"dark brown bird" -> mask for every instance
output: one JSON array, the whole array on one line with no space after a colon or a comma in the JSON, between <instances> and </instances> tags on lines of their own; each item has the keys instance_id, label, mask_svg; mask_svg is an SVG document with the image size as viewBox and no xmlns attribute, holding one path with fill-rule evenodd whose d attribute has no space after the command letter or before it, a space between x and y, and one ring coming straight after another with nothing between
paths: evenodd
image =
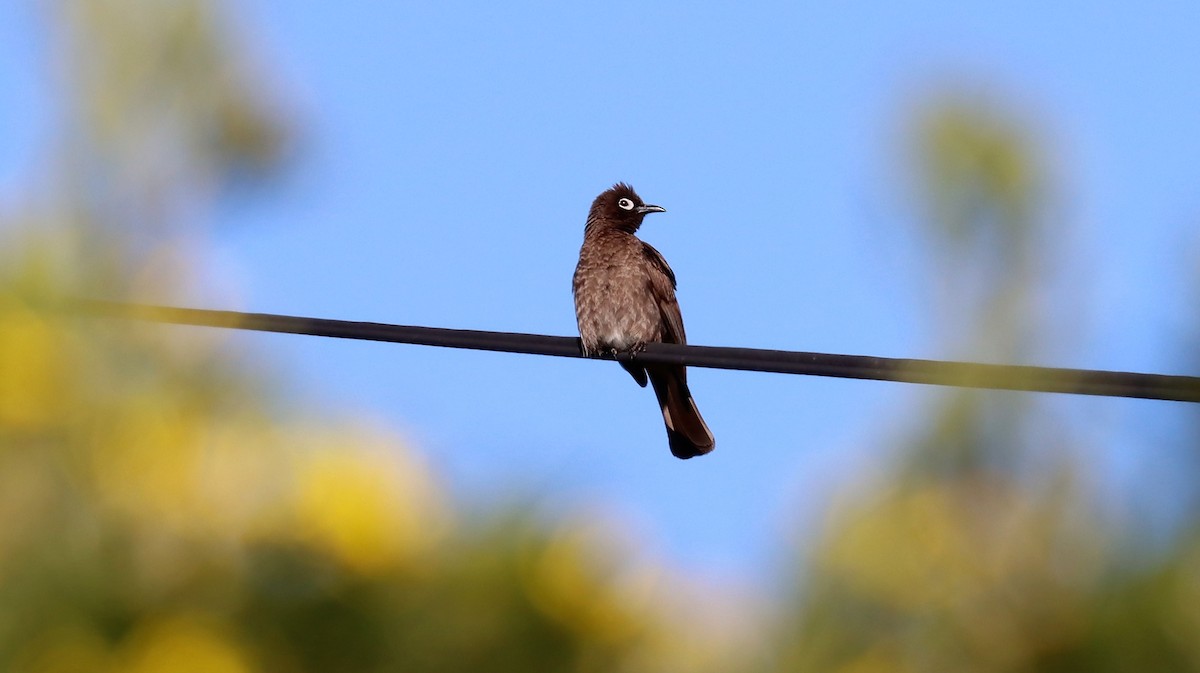
<instances>
[{"instance_id":1,"label":"dark brown bird","mask_svg":"<svg viewBox=\"0 0 1200 673\"><path fill-rule=\"evenodd\" d=\"M666 211L661 206L645 204L630 185L618 183L595 199L589 212L578 264L572 281L578 326L585 354L638 352L649 342L686 344L686 338L680 309L675 296L676 282L675 275L659 252L635 236L646 214ZM681 365L646 364L623 361L622 365L642 387L651 382L661 408L672 454L683 459L706 454L714 448L715 440L699 413L686 382L686 369Z\"/></svg>"}]
</instances>

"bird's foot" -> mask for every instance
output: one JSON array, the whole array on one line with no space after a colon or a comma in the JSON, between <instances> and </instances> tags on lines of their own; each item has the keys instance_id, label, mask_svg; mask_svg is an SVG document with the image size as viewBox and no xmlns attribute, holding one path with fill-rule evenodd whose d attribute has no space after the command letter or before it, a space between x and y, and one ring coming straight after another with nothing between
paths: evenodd
<instances>
[{"instance_id":1,"label":"bird's foot","mask_svg":"<svg viewBox=\"0 0 1200 673\"><path fill-rule=\"evenodd\" d=\"M609 347L603 351L604 355L620 362L625 362L636 359L637 355L643 352L646 347L646 342L637 342L627 347L623 348Z\"/></svg>"},{"instance_id":2,"label":"bird's foot","mask_svg":"<svg viewBox=\"0 0 1200 673\"><path fill-rule=\"evenodd\" d=\"M638 355L644 351L646 347L646 342L638 342L621 349L611 348L611 354L614 359L621 363L635 361Z\"/></svg>"}]
</instances>

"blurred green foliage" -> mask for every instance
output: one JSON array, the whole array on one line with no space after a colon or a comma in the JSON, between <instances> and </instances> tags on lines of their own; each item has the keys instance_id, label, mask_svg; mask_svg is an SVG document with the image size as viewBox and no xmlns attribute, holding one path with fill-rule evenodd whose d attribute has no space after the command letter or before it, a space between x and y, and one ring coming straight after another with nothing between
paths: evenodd
<instances>
[{"instance_id":1,"label":"blurred green foliage","mask_svg":"<svg viewBox=\"0 0 1200 673\"><path fill-rule=\"evenodd\" d=\"M19 672L516 670L525 671L945 671L1200 670L1200 516L1166 549L1146 550L1097 512L1066 433L1050 432L1056 419L1010 393L949 393L932 405L922 432L901 439L887 474L849 485L769 615L678 579L677 571L643 555L617 524L589 512L548 522L513 506L484 519L459 512L416 452L390 430L359 419L322 418L290 407L280 385L222 332L105 323L59 311L55 303L74 293L186 299L203 209L225 189L279 170L294 131L212 2L61 1L48 3L47 28L63 49L64 132L50 184L30 191L54 196L4 211L0 299L0 670ZM1027 271L1038 266L1040 198L1049 188L1033 144L1019 125L983 106L955 101L933 105L914 131L919 184L944 270L983 269L944 309L952 324L980 326L958 345L974 352L1013 358L1027 352L1036 323ZM1026 450L1031 440L1061 444L1061 459L1048 466Z\"/></svg>"},{"instance_id":2,"label":"blurred green foliage","mask_svg":"<svg viewBox=\"0 0 1200 673\"><path fill-rule=\"evenodd\" d=\"M794 582L796 598L778 626L778 670L845 671L1200 671L1200 513L1191 512L1179 538L1162 548L1147 547L1137 531L1123 530L1100 512L1098 491L1087 484L1089 472L1077 457L1092 453L1072 435L1069 424L1032 396L958 389L944 393L928 408L920 431L904 438L886 476L865 479L832 510L808 563L799 567ZM918 188L935 257L941 317L952 329L951 344L972 359L1026 362L1042 345L1032 335L1045 334L1050 318L1038 314L1037 273L1054 255L1040 200L1051 189L1035 145L1017 122L983 101L955 97L935 102L919 117L913 134Z\"/></svg>"},{"instance_id":3,"label":"blurred green foliage","mask_svg":"<svg viewBox=\"0 0 1200 673\"><path fill-rule=\"evenodd\" d=\"M199 0L62 1L47 6L47 29L62 52L64 144L57 148L50 184L29 191L53 197L7 210L0 228L9 243L0 254L0 550L0 671L103 671L239 673L244 671L669 670L681 661L694 671L717 665L722 649L674 626L687 592L595 515L580 515L552 525L517 507L493 520L464 523L421 458L392 431L360 419L325 418L291 407L273 376L219 332L111 323L73 315L56 304L79 294L184 301L194 283L205 209L224 191L279 170L294 131L212 3Z\"/></svg>"},{"instance_id":4,"label":"blurred green foliage","mask_svg":"<svg viewBox=\"0 0 1200 673\"><path fill-rule=\"evenodd\" d=\"M283 397L228 344L226 334L98 322L53 307L70 289L45 270L69 241L55 239L39 244L29 240L6 256L0 284L0 545L0 671L337 671L482 669L491 670L670 670L683 660L690 670L718 670L723 640L706 641L678 626L688 591L596 515L581 515L550 525L517 508L492 520L462 523L436 480L415 453L393 433L363 420L317 420L271 408L270 399Z\"/></svg>"}]
</instances>

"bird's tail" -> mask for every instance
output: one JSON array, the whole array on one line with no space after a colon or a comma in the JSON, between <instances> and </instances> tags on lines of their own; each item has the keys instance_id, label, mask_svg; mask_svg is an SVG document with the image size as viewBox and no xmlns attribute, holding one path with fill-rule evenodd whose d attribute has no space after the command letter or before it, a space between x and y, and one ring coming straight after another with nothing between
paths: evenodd
<instances>
[{"instance_id":1,"label":"bird's tail","mask_svg":"<svg viewBox=\"0 0 1200 673\"><path fill-rule=\"evenodd\" d=\"M685 370L683 366L656 366L647 368L649 378L658 399L662 412L672 454L682 460L710 453L715 446L715 439L700 414L687 386Z\"/></svg>"}]
</instances>

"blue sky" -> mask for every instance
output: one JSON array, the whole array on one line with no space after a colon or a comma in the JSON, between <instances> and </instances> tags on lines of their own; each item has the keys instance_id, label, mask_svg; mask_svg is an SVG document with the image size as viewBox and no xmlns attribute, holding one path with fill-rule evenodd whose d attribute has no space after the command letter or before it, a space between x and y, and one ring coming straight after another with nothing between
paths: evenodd
<instances>
[{"instance_id":1,"label":"blue sky","mask_svg":"<svg viewBox=\"0 0 1200 673\"><path fill-rule=\"evenodd\" d=\"M692 343L909 357L948 357L955 327L936 324L930 275L908 182L905 133L915 111L944 92L964 89L1000 103L1035 134L1052 184L1052 228L1063 245L1046 302L1071 297L1038 365L1178 372L1197 295L1200 140L1200 5L1193 3L949 3L494 3L302 3L257 0L230 4L241 37L299 119L302 138L292 170L266 193L219 208L211 266L213 303L258 311L424 325L574 335L570 282L590 199L618 179L669 211L649 218L642 232L676 270L684 316ZM314 406L369 412L402 429L460 495L483 504L516 491L543 494L555 508L601 503L633 521L666 557L698 572L736 579L759 578L798 524L819 517L836 485L880 464L877 447L919 426L935 391L915 386L703 370L689 373L694 395L719 443L714 455L684 463L670 457L654 398L613 364L282 336L245 336L246 341L287 371ZM0 199L28 183L47 138L45 75L26 34L36 24L31 2L0 8ZM1181 404L1054 398L1066 417L1106 419L1085 432L1114 447L1110 460L1125 473L1141 474L1142 428L1181 419Z\"/></svg>"}]
</instances>

